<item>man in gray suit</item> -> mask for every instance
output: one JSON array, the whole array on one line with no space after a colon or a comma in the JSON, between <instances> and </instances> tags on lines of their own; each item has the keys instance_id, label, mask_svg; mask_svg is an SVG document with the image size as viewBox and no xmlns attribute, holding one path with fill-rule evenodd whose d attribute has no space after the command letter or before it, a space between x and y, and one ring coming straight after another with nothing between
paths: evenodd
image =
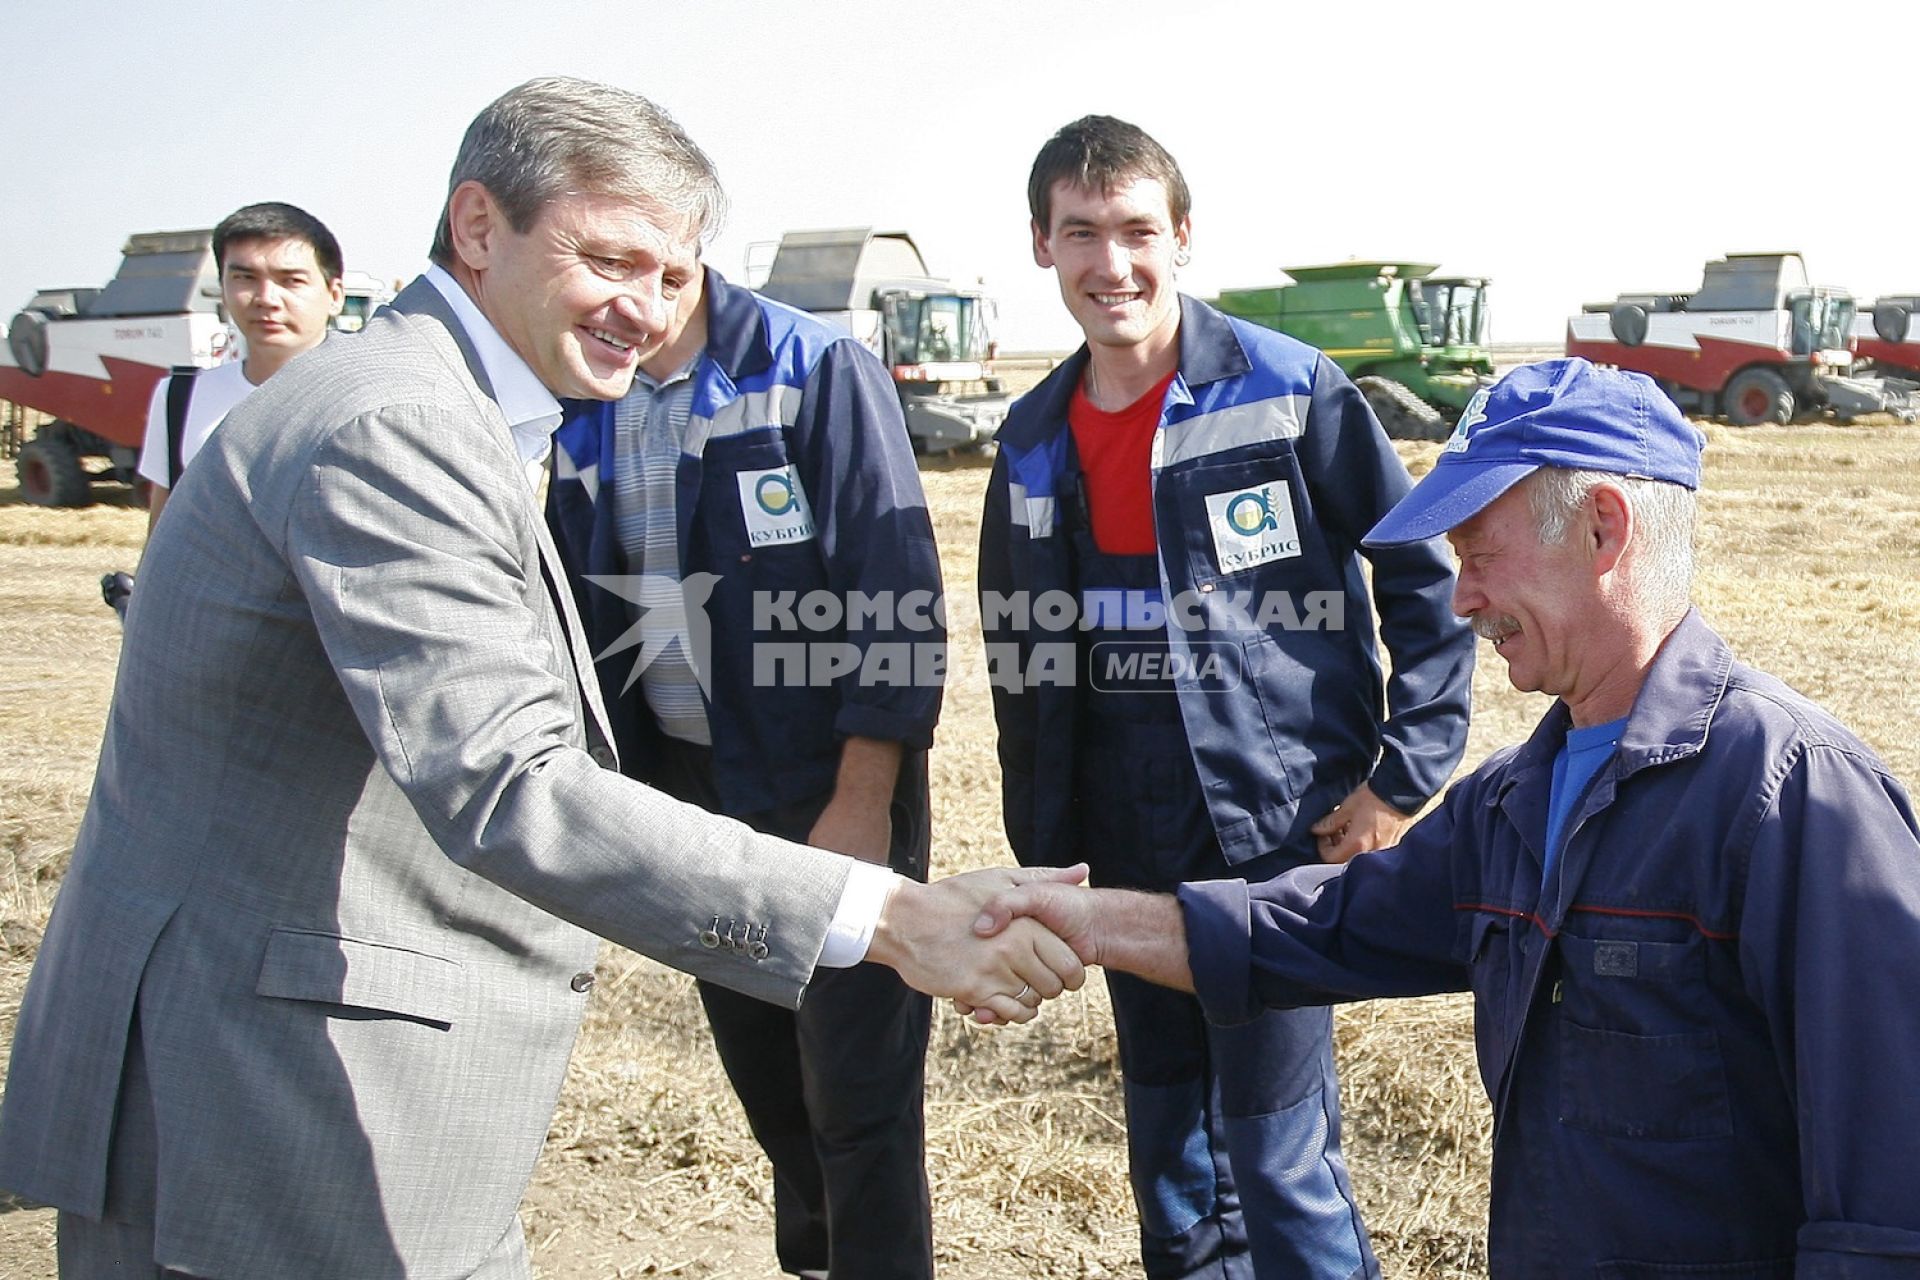
<instances>
[{"instance_id":1,"label":"man in gray suit","mask_svg":"<svg viewBox=\"0 0 1920 1280\"><path fill-rule=\"evenodd\" d=\"M22 1006L0 1126L0 1185L59 1208L62 1276L521 1277L529 1271L516 1208L548 1125L603 936L728 987L794 1006L817 965L881 960L918 986L1019 1017L1082 975L1065 946L1038 928L996 951L965 940L979 902L1010 874L985 872L927 887L715 818L619 776L587 650L532 491L563 396L617 399L665 323L721 199L710 165L676 125L643 98L581 81L539 80L512 90L475 119L457 158L428 273L358 335L310 352L236 409L174 493L143 563L92 798Z\"/></svg>"}]
</instances>

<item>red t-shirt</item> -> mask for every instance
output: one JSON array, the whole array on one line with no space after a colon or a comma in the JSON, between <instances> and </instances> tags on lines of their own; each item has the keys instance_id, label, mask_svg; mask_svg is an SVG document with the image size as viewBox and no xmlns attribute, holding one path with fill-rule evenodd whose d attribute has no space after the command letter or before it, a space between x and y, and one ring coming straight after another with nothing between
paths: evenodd
<instances>
[{"instance_id":1,"label":"red t-shirt","mask_svg":"<svg viewBox=\"0 0 1920 1280\"><path fill-rule=\"evenodd\" d=\"M1068 422L1079 456L1094 541L1100 552L1115 555L1154 554L1157 546L1152 513L1150 471L1152 441L1166 393L1177 371L1172 371L1145 395L1121 410L1109 412L1096 407L1086 395L1084 381L1074 391L1068 410Z\"/></svg>"}]
</instances>

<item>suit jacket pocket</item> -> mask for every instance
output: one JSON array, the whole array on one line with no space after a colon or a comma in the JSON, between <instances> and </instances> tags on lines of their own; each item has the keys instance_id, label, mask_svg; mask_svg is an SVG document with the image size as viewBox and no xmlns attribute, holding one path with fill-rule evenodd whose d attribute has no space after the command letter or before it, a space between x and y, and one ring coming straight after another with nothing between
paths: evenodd
<instances>
[{"instance_id":1,"label":"suit jacket pocket","mask_svg":"<svg viewBox=\"0 0 1920 1280\"><path fill-rule=\"evenodd\" d=\"M255 991L262 996L330 1004L377 1015L397 1016L446 1028L451 1027L462 1004L465 980L462 966L456 961L403 947L343 937L328 933L277 927L270 932Z\"/></svg>"}]
</instances>

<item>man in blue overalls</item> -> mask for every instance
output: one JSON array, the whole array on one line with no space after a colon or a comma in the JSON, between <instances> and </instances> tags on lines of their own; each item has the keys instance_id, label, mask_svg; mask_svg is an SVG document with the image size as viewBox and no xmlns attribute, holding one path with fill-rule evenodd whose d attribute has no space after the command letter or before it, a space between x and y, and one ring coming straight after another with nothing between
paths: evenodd
<instances>
[{"instance_id":1,"label":"man in blue overalls","mask_svg":"<svg viewBox=\"0 0 1920 1280\"><path fill-rule=\"evenodd\" d=\"M1464 747L1473 638L1448 609L1453 577L1437 543L1368 554L1392 678L1383 681L1358 541L1410 487L1405 470L1351 382L1314 349L1177 295L1172 274L1189 253L1189 194L1174 159L1134 125L1091 116L1061 130L1036 158L1029 186L1036 262L1052 270L1087 344L1014 407L1002 432L983 519L980 579L1010 843L1022 862L1085 859L1097 884L1152 889L1231 875L1261 881L1303 861L1338 861L1387 845L1448 778ZM1149 1277L1347 1277L1378 1274L1343 1163L1327 1010L1273 1011L1235 1027L1209 1026L1193 997L1110 972L1145 1266Z\"/></svg>"}]
</instances>

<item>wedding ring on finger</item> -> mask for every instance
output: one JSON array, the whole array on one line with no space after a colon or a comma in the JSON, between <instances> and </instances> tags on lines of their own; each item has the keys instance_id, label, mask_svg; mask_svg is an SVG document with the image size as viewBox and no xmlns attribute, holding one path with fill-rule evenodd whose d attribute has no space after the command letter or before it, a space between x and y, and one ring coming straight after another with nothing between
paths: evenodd
<instances>
[{"instance_id":1,"label":"wedding ring on finger","mask_svg":"<svg viewBox=\"0 0 1920 1280\"><path fill-rule=\"evenodd\" d=\"M1028 1004L1027 996L1036 994L1030 984L1023 984L1021 990L1013 996L1015 1003ZM1036 1007L1040 1002L1036 1000L1028 1007Z\"/></svg>"}]
</instances>

